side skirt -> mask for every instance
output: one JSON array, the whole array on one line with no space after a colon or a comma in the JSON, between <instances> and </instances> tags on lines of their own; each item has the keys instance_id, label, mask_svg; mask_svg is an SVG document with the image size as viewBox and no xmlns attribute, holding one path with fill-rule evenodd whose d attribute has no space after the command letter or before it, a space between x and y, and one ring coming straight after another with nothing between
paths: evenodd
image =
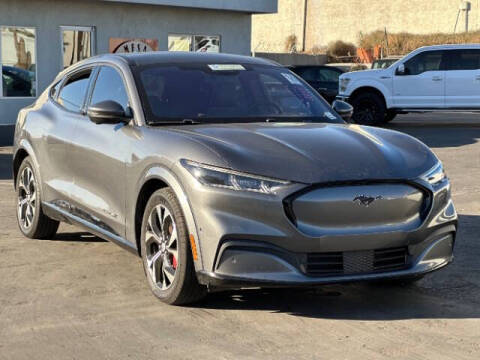
<instances>
[{"instance_id":1,"label":"side skirt","mask_svg":"<svg viewBox=\"0 0 480 360\"><path fill-rule=\"evenodd\" d=\"M137 247L133 244L125 239L108 231L69 212L53 204L47 202L43 202L42 205L46 214L51 217L59 220L65 222L76 225L101 238L114 243L119 246L138 256Z\"/></svg>"}]
</instances>

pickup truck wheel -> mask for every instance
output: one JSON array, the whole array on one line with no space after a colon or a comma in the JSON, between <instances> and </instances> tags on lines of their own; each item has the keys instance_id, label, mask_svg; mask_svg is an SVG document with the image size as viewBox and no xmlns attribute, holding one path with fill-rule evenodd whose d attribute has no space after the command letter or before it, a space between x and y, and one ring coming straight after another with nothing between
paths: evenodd
<instances>
[{"instance_id":1,"label":"pickup truck wheel","mask_svg":"<svg viewBox=\"0 0 480 360\"><path fill-rule=\"evenodd\" d=\"M365 125L370 125L377 126L385 123L386 115L387 112L385 104L382 98L378 95L372 92L365 92L367 93L360 94L356 96L352 99L351 103L354 108L354 112L352 118L353 122L358 124Z\"/></svg>"},{"instance_id":2,"label":"pickup truck wheel","mask_svg":"<svg viewBox=\"0 0 480 360\"><path fill-rule=\"evenodd\" d=\"M387 123L393 120L394 120L397 115L398 114L394 111L388 111L386 112L385 121L383 122Z\"/></svg>"}]
</instances>

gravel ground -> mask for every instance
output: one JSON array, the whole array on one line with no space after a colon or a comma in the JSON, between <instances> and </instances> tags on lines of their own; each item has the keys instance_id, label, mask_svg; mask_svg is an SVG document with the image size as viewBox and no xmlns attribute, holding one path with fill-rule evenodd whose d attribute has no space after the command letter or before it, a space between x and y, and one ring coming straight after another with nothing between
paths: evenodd
<instances>
[{"instance_id":1,"label":"gravel ground","mask_svg":"<svg viewBox=\"0 0 480 360\"><path fill-rule=\"evenodd\" d=\"M192 307L171 307L158 302L151 294L145 282L140 260L116 246L73 227L62 225L56 239L40 241L29 240L21 236L15 221L15 203L10 170L11 148L0 148L0 359L174 359L316 359L323 358L346 359L480 359L480 353L480 147L480 115L421 115L401 116L388 127L414 135L431 146L444 163L453 184L453 196L461 219L453 264L410 287L391 287L383 285L363 284L326 286L316 290L304 291L281 290L271 291L255 290L210 294L204 302Z\"/></svg>"}]
</instances>

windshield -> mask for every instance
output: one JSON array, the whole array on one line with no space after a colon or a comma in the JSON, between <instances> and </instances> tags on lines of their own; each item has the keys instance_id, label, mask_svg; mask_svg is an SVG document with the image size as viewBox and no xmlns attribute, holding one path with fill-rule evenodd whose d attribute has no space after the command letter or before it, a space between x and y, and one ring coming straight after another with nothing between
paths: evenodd
<instances>
[{"instance_id":1,"label":"windshield","mask_svg":"<svg viewBox=\"0 0 480 360\"><path fill-rule=\"evenodd\" d=\"M318 94L303 81L287 69L275 66L244 64L200 64L160 65L134 67L135 75L148 123L154 124L181 122L189 123L216 122L291 121L324 122L343 123L343 121Z\"/></svg>"}]
</instances>

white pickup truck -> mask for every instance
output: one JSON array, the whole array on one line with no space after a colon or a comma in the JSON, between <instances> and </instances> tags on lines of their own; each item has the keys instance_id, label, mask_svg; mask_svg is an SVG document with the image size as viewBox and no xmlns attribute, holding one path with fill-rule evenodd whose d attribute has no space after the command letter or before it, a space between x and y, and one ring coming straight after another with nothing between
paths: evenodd
<instances>
[{"instance_id":1,"label":"white pickup truck","mask_svg":"<svg viewBox=\"0 0 480 360\"><path fill-rule=\"evenodd\" d=\"M463 45L447 45L423 47L412 52L385 69L379 70L370 70L346 73L341 75L339 81L339 92L337 99L347 101L354 107L353 122L368 125L380 125L392 120L399 113L406 113L415 111L464 110L480 110L480 44L467 44Z\"/></svg>"}]
</instances>

